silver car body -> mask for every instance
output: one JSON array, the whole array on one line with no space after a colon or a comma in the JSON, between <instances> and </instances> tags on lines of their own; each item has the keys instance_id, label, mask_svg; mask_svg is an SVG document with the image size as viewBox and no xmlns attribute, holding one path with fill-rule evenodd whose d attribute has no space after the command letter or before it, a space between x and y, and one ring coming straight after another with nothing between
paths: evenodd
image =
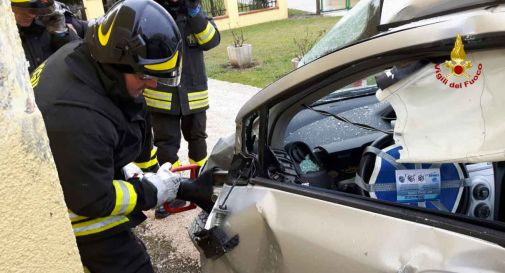
<instances>
[{"instance_id":1,"label":"silver car body","mask_svg":"<svg viewBox=\"0 0 505 273\"><path fill-rule=\"evenodd\" d=\"M240 181L233 188L231 180L223 186L216 204L226 204L228 215L222 226L229 235L239 234L241 240L235 248L216 259L206 259L202 255L202 268L203 272L392 272L412 273L417 272L505 272L505 262L504 233L489 227L470 223L460 224L457 219L394 208L379 203L369 204L361 199L305 187L280 184L267 178L254 177ZM300 103L311 103L328 93L366 75L368 67L380 68L384 59L384 67L420 57L422 52L410 52L411 49L438 47L441 41L453 41L458 33L467 41L471 42L487 35L505 34L505 5L486 6L428 17L438 3L445 5L448 1L398 1L399 9L381 19L381 24L390 24L388 29L369 37L343 45L334 52L315 59L270 85L253 97L240 111L236 119L237 128L235 146L235 153L250 153L246 148L246 126L263 126L257 133L259 138L268 137L258 144L283 147L284 135L290 119L300 110ZM216 208L210 215L205 228L210 229L216 222ZM257 112L268 113L268 121L264 124L254 118ZM331 77L327 85L313 87ZM423 18L416 21L416 15ZM401 16L394 17L402 11Z\"/></svg>"}]
</instances>

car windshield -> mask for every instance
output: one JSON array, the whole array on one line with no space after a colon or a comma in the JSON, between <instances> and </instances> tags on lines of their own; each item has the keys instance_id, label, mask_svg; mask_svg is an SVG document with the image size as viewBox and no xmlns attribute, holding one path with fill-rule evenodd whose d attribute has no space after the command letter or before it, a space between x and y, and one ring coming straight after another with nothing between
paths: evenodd
<instances>
[{"instance_id":1,"label":"car windshield","mask_svg":"<svg viewBox=\"0 0 505 273\"><path fill-rule=\"evenodd\" d=\"M355 43L370 37L378 33L377 28L380 21L380 0L361 0L358 4L335 25L300 61L299 66L300 66L313 61L338 49Z\"/></svg>"},{"instance_id":2,"label":"car windshield","mask_svg":"<svg viewBox=\"0 0 505 273\"><path fill-rule=\"evenodd\" d=\"M380 32L380 28L384 25L396 26L404 24L414 20L432 17L445 13L450 13L458 10L474 8L478 6L490 5L504 2L504 0L471 0L451 1L427 0L423 1L415 0L382 0L361 0L355 7L333 26L333 27L299 62L298 67L311 62L330 53L376 35Z\"/></svg>"},{"instance_id":3,"label":"car windshield","mask_svg":"<svg viewBox=\"0 0 505 273\"><path fill-rule=\"evenodd\" d=\"M354 82L323 97L318 100L311 105L315 106L328 103L350 98L367 95L374 94L378 89L375 78L375 76L370 76L372 77L365 78Z\"/></svg>"}]
</instances>

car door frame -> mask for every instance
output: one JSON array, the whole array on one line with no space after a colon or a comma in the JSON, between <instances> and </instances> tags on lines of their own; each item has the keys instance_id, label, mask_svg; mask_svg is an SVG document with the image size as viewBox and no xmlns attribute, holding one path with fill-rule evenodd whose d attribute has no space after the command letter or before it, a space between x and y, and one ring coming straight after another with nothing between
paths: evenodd
<instances>
[{"instance_id":1,"label":"car door frame","mask_svg":"<svg viewBox=\"0 0 505 273\"><path fill-rule=\"evenodd\" d=\"M253 193L255 188L263 190L279 191L317 202L321 201L348 208L372 213L391 222L407 221L409 224L432 228L438 232L449 232L462 238L469 240L481 239L481 244L504 251L505 241L505 225L484 222L473 219L467 219L440 212L433 212L400 204L394 204L339 192L330 191L283 183L260 177L265 177L266 157L266 147L275 143L275 137L278 131L271 129L278 127L281 123L287 124L280 113L289 108L297 98L306 97L310 100L318 96L317 90L322 90L332 85L337 86L350 79L358 79L367 74L371 67L377 68L382 65L413 60L428 56L448 56L454 44L454 36L426 43L418 43L413 46L401 47L381 55L372 54L351 60L323 71L317 71L301 80L293 83L287 83L304 69L299 69L292 74L268 87L264 91L284 87L282 91L275 91L267 97L263 94L252 100L260 103L256 106L247 106L242 109L237 118L237 147L239 152L247 156L255 158L254 162L256 171L249 180L244 179L240 181L227 181L223 189L226 194L221 194L218 203L231 191L230 196L237 197L233 192L233 185L240 188L246 192ZM469 35L474 41L478 40L485 41L480 43L470 43L465 45L467 50L498 46L505 47L505 31L495 32L478 35ZM250 127L250 118L253 114L259 116L258 154L252 154L243 143L251 142L250 135L245 128ZM338 58L334 56L345 53L338 52L322 58L322 60L307 65L316 66ZM231 212L230 219L224 224L230 232L237 232L229 222L233 217L233 204L229 205ZM232 259L237 258L233 251L225 255L227 260L224 264L230 265ZM215 216L215 210L210 215L210 224ZM373 43L373 39L361 43ZM255 202L253 197L246 202ZM272 115L272 109L276 109L276 114ZM314 97L306 96L312 92ZM313 66L307 68L313 72ZM241 271L236 268L232 272Z\"/></svg>"},{"instance_id":2,"label":"car door frame","mask_svg":"<svg viewBox=\"0 0 505 273\"><path fill-rule=\"evenodd\" d=\"M390 67L396 63L403 63L428 58L447 57L454 46L454 39L447 39L436 43L422 44L389 53L384 55L361 59L344 65L332 75L303 91L285 93L258 110L260 118L260 137L259 147L283 147L283 132L287 128L288 120L293 117L293 113L298 112L301 104L309 104L313 102L328 90L335 90L363 77L372 74L383 67ZM505 246L505 224L493 223L465 216L456 215L448 213L428 210L423 208L413 207L397 203L390 203L379 200L366 198L359 198L354 202L349 202L348 198L340 199L333 199L328 197L336 192L331 191L328 196L324 194L318 194L319 189L301 188L297 190L289 185L284 184L271 180L269 184L264 179L254 180L253 184L296 193L309 197L337 203L382 214L409 221L420 222L420 219L424 219L425 224L435 227L471 236ZM475 40L488 40L493 42L469 44L465 45L466 51L497 48L505 48L505 38L501 33L474 35ZM265 174L260 171L266 168L265 156L268 152L265 148L258 152L258 164L259 174ZM268 111L274 108L276 104L281 106L275 111ZM412 214L405 213L405 209L412 210ZM444 223L443 219L447 219L447 223ZM352 194L351 199L356 197ZM297 98L305 98L301 100Z\"/></svg>"}]
</instances>

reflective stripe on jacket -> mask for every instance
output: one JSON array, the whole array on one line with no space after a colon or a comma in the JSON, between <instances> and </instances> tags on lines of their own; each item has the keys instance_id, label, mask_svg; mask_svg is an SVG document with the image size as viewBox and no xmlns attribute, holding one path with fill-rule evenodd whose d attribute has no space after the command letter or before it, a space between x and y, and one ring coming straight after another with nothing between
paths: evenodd
<instances>
[{"instance_id":1,"label":"reflective stripe on jacket","mask_svg":"<svg viewBox=\"0 0 505 273\"><path fill-rule=\"evenodd\" d=\"M220 43L220 34L211 18L207 17L205 13L200 13L194 17L190 18L183 14L176 14L175 18L183 39L183 55L181 83L179 87L158 86L156 90L150 89L144 89L144 94L149 110L164 113L176 115L186 115L206 110L209 106L208 90L203 51L213 48Z\"/></svg>"},{"instance_id":2,"label":"reflective stripe on jacket","mask_svg":"<svg viewBox=\"0 0 505 273\"><path fill-rule=\"evenodd\" d=\"M136 165L144 172L155 172L157 171L159 167L159 163L157 157L157 147L155 146L153 146L152 150L151 150L149 159L146 161L142 161L132 162Z\"/></svg>"},{"instance_id":3,"label":"reflective stripe on jacket","mask_svg":"<svg viewBox=\"0 0 505 273\"><path fill-rule=\"evenodd\" d=\"M152 133L149 116L143 98L125 100L122 94L127 91L115 83L122 78L122 73L106 65L98 65L92 58L86 45L81 42L71 42L63 47L49 58L36 74L38 78L34 88L36 102L42 114L66 204L71 212L72 225L78 241L95 240L116 234L140 224L146 218L142 211L155 207L157 200L157 190L152 184L141 182L134 178L130 181L125 181L121 168L131 162L137 162L148 168L157 168L156 151L152 149Z\"/></svg>"},{"instance_id":4,"label":"reflective stripe on jacket","mask_svg":"<svg viewBox=\"0 0 505 273\"><path fill-rule=\"evenodd\" d=\"M110 215L105 217L93 218L78 215L70 211L69 214L75 236L81 236L93 234L101 232L119 225L130 220L125 216L132 212L137 203L137 194L132 184L128 182L119 180L112 180L116 195L115 205Z\"/></svg>"}]
</instances>

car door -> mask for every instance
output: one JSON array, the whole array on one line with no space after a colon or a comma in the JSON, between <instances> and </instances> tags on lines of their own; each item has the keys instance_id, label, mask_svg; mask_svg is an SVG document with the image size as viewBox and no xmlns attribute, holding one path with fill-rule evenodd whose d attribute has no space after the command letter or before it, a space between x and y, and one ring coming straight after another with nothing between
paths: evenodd
<instances>
[{"instance_id":1,"label":"car door","mask_svg":"<svg viewBox=\"0 0 505 273\"><path fill-rule=\"evenodd\" d=\"M502 14L482 14L467 18L464 25L460 20L440 22L391 33L350 46L308 64L268 87L251 100L238 114L236 150L242 156L236 156L232 178L224 186L206 225L207 229L218 225L229 239L238 235L238 241L221 255L202 260L202 272L418 272L505 272L505 229L501 218L489 221L390 202L385 202L368 197L276 180L269 171L269 164L273 159L269 150L281 150L290 120L305 102L313 102L323 95L399 63L414 61L429 56L449 56L456 34L467 37L467 51L489 47L503 47L503 42L494 43L482 38L505 33L505 19ZM290 162L275 157L289 172ZM249 160L250 164L241 164L240 160ZM496 205L501 203L498 193Z\"/></svg>"}]
</instances>

